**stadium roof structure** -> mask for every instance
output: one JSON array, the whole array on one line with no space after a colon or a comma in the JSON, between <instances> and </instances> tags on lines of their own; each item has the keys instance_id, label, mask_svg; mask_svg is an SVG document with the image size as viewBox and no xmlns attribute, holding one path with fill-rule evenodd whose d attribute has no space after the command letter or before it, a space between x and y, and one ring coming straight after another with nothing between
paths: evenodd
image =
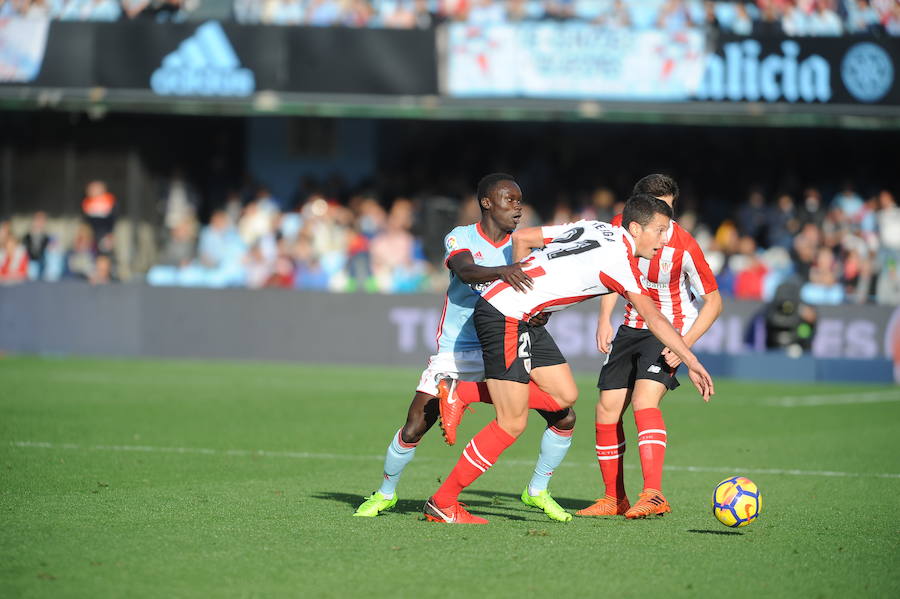
<instances>
[{"instance_id":1,"label":"stadium roof structure","mask_svg":"<svg viewBox=\"0 0 900 599\"><path fill-rule=\"evenodd\" d=\"M168 114L206 116L290 116L450 120L521 121L577 121L673 125L843 128L848 129L900 129L900 107L884 106L820 104L700 102L637 102L519 98L456 98L437 95L401 96L272 92L264 90L245 98L163 97L146 90L130 90L101 88L47 88L2 86L0 90L0 110L46 110L84 113L93 118L101 118L111 112Z\"/></svg>"}]
</instances>

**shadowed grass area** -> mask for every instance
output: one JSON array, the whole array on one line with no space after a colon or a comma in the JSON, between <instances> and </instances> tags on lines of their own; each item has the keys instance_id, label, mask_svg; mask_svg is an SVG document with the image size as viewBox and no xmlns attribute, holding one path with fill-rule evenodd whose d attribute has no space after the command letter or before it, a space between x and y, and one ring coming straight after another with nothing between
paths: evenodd
<instances>
[{"instance_id":1,"label":"shadowed grass area","mask_svg":"<svg viewBox=\"0 0 900 599\"><path fill-rule=\"evenodd\" d=\"M358 503L381 483L381 460L392 434L402 425L419 373L409 369L310 366L251 362L6 358L0 362L0 597L446 597L461 596L511 597L556 591L571 596L641 596L661 592L673 596L897 596L900 592L900 527L892 516L900 505L899 439L900 391L892 387L813 386L717 381L717 397L707 406L686 385L668 397L663 408L670 436L664 485L674 513L654 520L584 519L558 524L518 501L536 458L543 421L534 414L529 430L461 499L491 524L481 527L431 525L421 520L421 506L451 469L465 442L491 418L492 407L480 406L462 422L457 447L446 448L437 429L425 437L400 483L398 506L374 520L350 517ZM594 375L581 377L580 419L571 453L552 481L554 496L569 511L585 507L603 492L593 450ZM753 525L735 531L721 526L710 515L709 498L715 483L736 473L752 477L764 494L764 513ZM631 415L626 470L629 493L635 499L641 483ZM865 402L853 403L858 392L865 391Z\"/></svg>"}]
</instances>

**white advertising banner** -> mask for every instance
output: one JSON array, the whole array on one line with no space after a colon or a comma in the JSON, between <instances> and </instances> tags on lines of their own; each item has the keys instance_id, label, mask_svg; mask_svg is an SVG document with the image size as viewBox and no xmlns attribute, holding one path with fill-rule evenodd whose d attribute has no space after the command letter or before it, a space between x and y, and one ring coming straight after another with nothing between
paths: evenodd
<instances>
[{"instance_id":1,"label":"white advertising banner","mask_svg":"<svg viewBox=\"0 0 900 599\"><path fill-rule=\"evenodd\" d=\"M692 30L675 34L659 31L634 31L626 29L612 29L583 23L528 23L524 24L481 27L455 23L447 27L447 60L442 92L455 97L514 97L590 99L636 101L681 101L690 99L700 88L704 70L705 39L702 32Z\"/></svg>"},{"instance_id":2,"label":"white advertising banner","mask_svg":"<svg viewBox=\"0 0 900 599\"><path fill-rule=\"evenodd\" d=\"M45 53L49 21L44 19L0 19L0 82L25 83L34 80L39 73Z\"/></svg>"}]
</instances>

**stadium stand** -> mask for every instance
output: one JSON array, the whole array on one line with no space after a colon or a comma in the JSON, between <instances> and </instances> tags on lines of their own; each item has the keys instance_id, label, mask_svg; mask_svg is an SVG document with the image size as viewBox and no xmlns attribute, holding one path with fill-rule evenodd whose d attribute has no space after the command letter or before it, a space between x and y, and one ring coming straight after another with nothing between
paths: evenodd
<instances>
[{"instance_id":1,"label":"stadium stand","mask_svg":"<svg viewBox=\"0 0 900 599\"><path fill-rule=\"evenodd\" d=\"M0 0L0 17L19 17L67 20L102 21L146 19L161 23L208 19L232 20L247 24L409 28L428 28L445 21L467 22L477 26L539 20L580 21L615 27L638 29L661 28L670 32L692 27L737 35L838 36L848 34L875 34L900 35L900 4L894 0L757 0L753 1L649 0L631 1L613 0L222 0Z\"/></svg>"},{"instance_id":2,"label":"stadium stand","mask_svg":"<svg viewBox=\"0 0 900 599\"><path fill-rule=\"evenodd\" d=\"M392 199L386 206L369 193L324 194L313 181L308 194L294 206L286 208L262 186L243 199L235 193L201 226L189 185L176 177L167 189L155 263L144 276L151 285L203 287L269 287L355 292L399 293L438 290L447 283L440 260L426 258L425 247L440 246L440 231L422 234L434 201L421 197ZM772 203L756 190L726 219L712 228L692 210L682 213L678 221L696 236L716 273L725 297L769 301L783 281L798 281L804 302L816 305L848 303L900 304L900 207L888 189L864 199L849 184L832 198L824 198L817 188L809 187L798 197L781 193ZM58 219L39 212L30 218L0 224L0 281L7 283L35 280L83 279L99 285L123 278L120 266L128 261L118 237L131 232L116 228L100 231L88 219ZM544 220L530 207L521 226L564 223L583 218L607 219L621 209L621 201L609 189L602 188L576 202L558 201ZM473 197L455 199L459 224L477 221L478 209Z\"/></svg>"}]
</instances>

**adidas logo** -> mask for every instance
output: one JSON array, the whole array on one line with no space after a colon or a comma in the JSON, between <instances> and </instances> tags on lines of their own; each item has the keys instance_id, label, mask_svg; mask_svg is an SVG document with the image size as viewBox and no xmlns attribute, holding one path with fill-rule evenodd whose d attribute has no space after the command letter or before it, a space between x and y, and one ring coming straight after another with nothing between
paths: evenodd
<instances>
[{"instance_id":1,"label":"adidas logo","mask_svg":"<svg viewBox=\"0 0 900 599\"><path fill-rule=\"evenodd\" d=\"M163 58L161 67L153 72L150 83L153 91L160 95L244 96L250 96L255 91L255 78L252 71L241 67L240 62L221 25L216 21L210 21L197 28L194 35L183 41L176 50Z\"/></svg>"},{"instance_id":2,"label":"adidas logo","mask_svg":"<svg viewBox=\"0 0 900 599\"><path fill-rule=\"evenodd\" d=\"M475 259L483 259L483 256L481 252L477 250L474 256Z\"/></svg>"}]
</instances>

